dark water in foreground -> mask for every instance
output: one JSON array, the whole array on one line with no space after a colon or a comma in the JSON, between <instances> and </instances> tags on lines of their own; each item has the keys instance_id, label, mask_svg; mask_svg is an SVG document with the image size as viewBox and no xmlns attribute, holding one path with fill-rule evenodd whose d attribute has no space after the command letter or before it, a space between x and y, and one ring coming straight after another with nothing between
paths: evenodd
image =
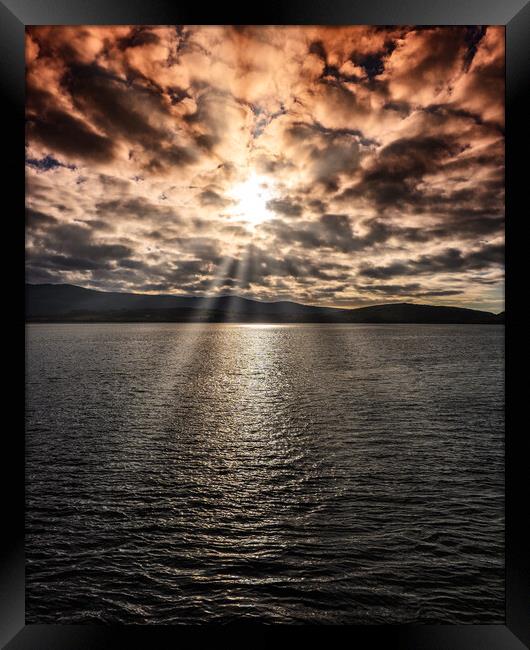
<instances>
[{"instance_id":1,"label":"dark water in foreground","mask_svg":"<svg viewBox=\"0 0 530 650\"><path fill-rule=\"evenodd\" d=\"M266 622L386 623L395 622L504 623L504 453L503 326L320 325L266 326L152 324L71 325L32 325L27 327L27 623L116 622L161 624L255 620Z\"/></svg>"}]
</instances>

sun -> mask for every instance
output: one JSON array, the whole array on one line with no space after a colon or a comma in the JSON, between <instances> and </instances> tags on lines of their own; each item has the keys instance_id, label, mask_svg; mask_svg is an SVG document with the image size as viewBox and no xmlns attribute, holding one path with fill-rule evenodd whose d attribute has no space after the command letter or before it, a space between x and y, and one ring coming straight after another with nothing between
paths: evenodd
<instances>
[{"instance_id":1,"label":"sun","mask_svg":"<svg viewBox=\"0 0 530 650\"><path fill-rule=\"evenodd\" d=\"M246 222L249 226L254 227L273 217L273 213L268 209L267 205L273 196L270 183L266 178L253 172L247 179L233 187L230 193L231 198L236 202L232 211L232 216L239 220Z\"/></svg>"}]
</instances>

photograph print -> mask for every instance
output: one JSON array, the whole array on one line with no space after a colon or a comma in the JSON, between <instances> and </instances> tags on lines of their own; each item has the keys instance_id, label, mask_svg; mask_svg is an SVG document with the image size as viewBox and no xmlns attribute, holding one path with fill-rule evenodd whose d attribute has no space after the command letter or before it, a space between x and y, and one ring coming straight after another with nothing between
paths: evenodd
<instances>
[{"instance_id":1,"label":"photograph print","mask_svg":"<svg viewBox=\"0 0 530 650\"><path fill-rule=\"evenodd\" d=\"M205 624L209 623L330 624L505 624L504 472L504 26L75 26L26 27L26 392L26 623L31 624Z\"/></svg>"}]
</instances>

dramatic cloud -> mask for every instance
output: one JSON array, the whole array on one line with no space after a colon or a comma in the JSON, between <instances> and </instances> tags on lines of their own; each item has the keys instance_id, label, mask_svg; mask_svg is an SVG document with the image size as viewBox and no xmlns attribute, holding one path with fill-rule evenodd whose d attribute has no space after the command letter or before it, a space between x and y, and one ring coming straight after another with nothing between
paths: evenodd
<instances>
[{"instance_id":1,"label":"dramatic cloud","mask_svg":"<svg viewBox=\"0 0 530 650\"><path fill-rule=\"evenodd\" d=\"M504 27L331 27L43 26L28 28L26 36L27 81L26 130L27 209L26 213L27 279L33 282L67 282L104 289L187 294L235 294L341 306L408 300L469 306L499 311L503 310L504 178Z\"/></svg>"}]
</instances>

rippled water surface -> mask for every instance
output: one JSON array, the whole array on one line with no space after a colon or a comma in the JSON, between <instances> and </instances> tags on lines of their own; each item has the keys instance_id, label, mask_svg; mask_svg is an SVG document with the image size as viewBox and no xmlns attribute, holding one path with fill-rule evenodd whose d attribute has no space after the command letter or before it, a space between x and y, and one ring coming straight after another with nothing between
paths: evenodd
<instances>
[{"instance_id":1,"label":"rippled water surface","mask_svg":"<svg viewBox=\"0 0 530 650\"><path fill-rule=\"evenodd\" d=\"M503 382L504 330L503 326L319 325L269 326L159 324L28 325L27 329L26 536L27 622L117 622L162 624L233 621L355 623L420 622L504 622L504 405Z\"/></svg>"}]
</instances>

